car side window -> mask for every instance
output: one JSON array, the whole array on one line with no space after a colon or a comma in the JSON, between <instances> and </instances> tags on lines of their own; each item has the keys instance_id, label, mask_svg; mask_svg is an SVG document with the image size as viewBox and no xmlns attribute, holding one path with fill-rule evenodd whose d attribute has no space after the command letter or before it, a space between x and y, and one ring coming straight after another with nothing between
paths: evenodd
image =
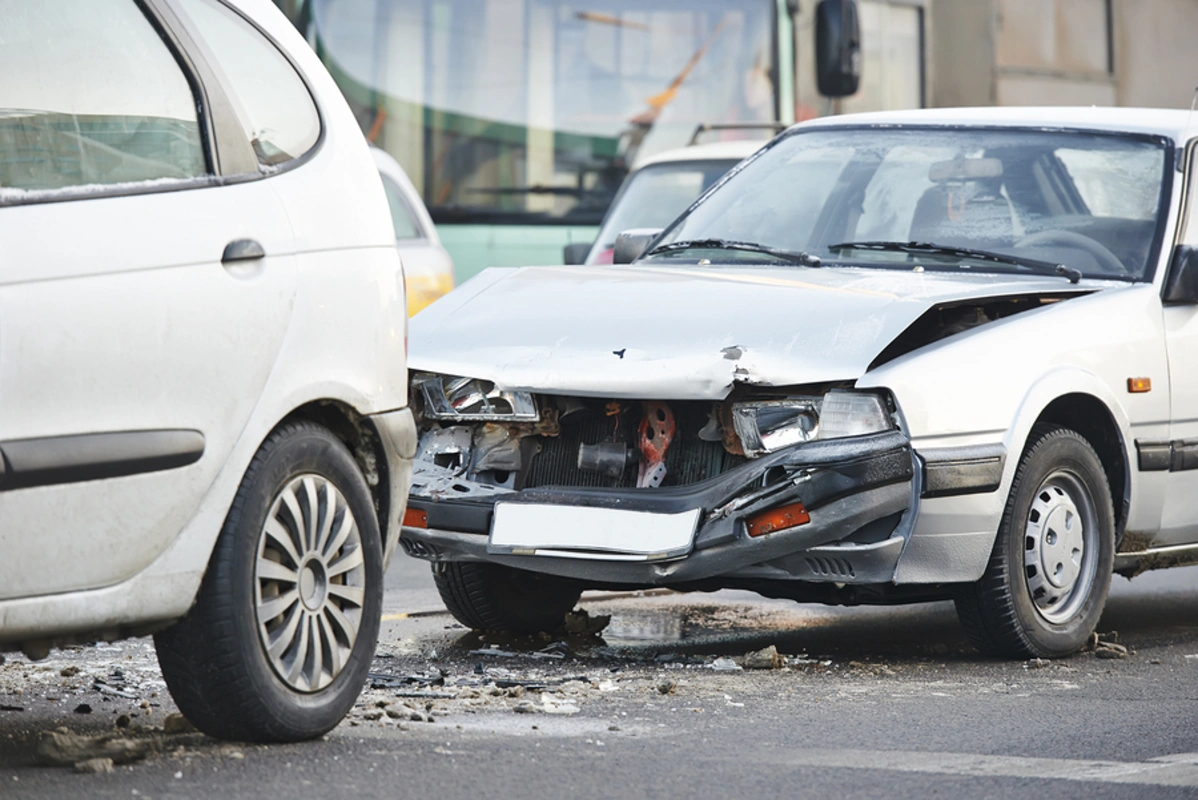
<instances>
[{"instance_id":1,"label":"car side window","mask_svg":"<svg viewBox=\"0 0 1198 800\"><path fill-rule=\"evenodd\" d=\"M1183 244L1198 245L1198 143L1190 143L1189 152L1188 196L1186 199L1185 214L1179 242Z\"/></svg>"},{"instance_id":2,"label":"car side window","mask_svg":"<svg viewBox=\"0 0 1198 800\"><path fill-rule=\"evenodd\" d=\"M385 191L397 240L404 240L424 238L424 234L401 190L391 179L384 175L380 175Z\"/></svg>"},{"instance_id":3,"label":"car side window","mask_svg":"<svg viewBox=\"0 0 1198 800\"><path fill-rule=\"evenodd\" d=\"M317 143L321 129L320 117L308 89L287 58L260 32L236 12L217 0L178 0L178 6L198 31L210 65L225 86L238 118L262 168L267 171L305 154Z\"/></svg>"},{"instance_id":4,"label":"car side window","mask_svg":"<svg viewBox=\"0 0 1198 800\"><path fill-rule=\"evenodd\" d=\"M81 188L111 189L113 185L154 181L189 180L208 172L195 98L187 78L160 35L133 0L99 3L90 0L58 0L52 3L0 0L0 177L0 202L23 202L26 193Z\"/></svg>"}]
</instances>

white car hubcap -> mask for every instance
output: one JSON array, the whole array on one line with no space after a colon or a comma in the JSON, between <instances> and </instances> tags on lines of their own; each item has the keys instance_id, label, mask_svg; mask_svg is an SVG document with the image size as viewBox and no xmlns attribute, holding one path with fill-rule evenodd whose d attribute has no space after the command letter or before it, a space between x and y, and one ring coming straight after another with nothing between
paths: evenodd
<instances>
[{"instance_id":1,"label":"white car hubcap","mask_svg":"<svg viewBox=\"0 0 1198 800\"><path fill-rule=\"evenodd\" d=\"M1075 615L1089 595L1094 581L1097 523L1094 507L1088 492L1077 477L1065 471L1057 471L1047 477L1037 491L1028 514L1024 539L1024 567L1028 588L1038 612L1050 623L1063 623Z\"/></svg>"},{"instance_id":2,"label":"white car hubcap","mask_svg":"<svg viewBox=\"0 0 1198 800\"><path fill-rule=\"evenodd\" d=\"M277 675L292 688L305 692L317 691L329 685L343 669L351 654L357 637L365 594L365 569L360 531L343 495L332 483L317 474L304 474L292 480L275 499L259 537L255 575L257 624L261 642Z\"/></svg>"}]
</instances>

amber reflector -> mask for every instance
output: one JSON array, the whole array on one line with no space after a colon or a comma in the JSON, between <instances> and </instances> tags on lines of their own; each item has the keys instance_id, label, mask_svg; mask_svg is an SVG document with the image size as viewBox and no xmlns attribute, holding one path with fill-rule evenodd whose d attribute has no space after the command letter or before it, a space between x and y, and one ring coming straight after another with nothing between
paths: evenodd
<instances>
[{"instance_id":1,"label":"amber reflector","mask_svg":"<svg viewBox=\"0 0 1198 800\"><path fill-rule=\"evenodd\" d=\"M1145 393L1151 391L1151 378L1128 378L1127 382L1127 386L1129 393Z\"/></svg>"},{"instance_id":2,"label":"amber reflector","mask_svg":"<svg viewBox=\"0 0 1198 800\"><path fill-rule=\"evenodd\" d=\"M403 526L409 527L428 528L427 513L423 510L412 508L408 508L405 512L403 519Z\"/></svg>"},{"instance_id":3,"label":"amber reflector","mask_svg":"<svg viewBox=\"0 0 1198 800\"><path fill-rule=\"evenodd\" d=\"M797 502L758 513L746 519L746 524L748 532L751 537L759 536L805 524L810 522L810 515L801 502Z\"/></svg>"}]
</instances>

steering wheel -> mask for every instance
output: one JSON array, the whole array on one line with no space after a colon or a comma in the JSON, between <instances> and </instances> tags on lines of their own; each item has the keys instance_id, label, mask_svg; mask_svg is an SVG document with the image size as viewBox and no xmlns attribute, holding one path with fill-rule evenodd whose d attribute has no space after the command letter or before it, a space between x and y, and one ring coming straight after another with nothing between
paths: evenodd
<instances>
[{"instance_id":1,"label":"steering wheel","mask_svg":"<svg viewBox=\"0 0 1198 800\"><path fill-rule=\"evenodd\" d=\"M1050 246L1054 245L1083 250L1092 256L1104 272L1126 275L1131 272L1117 256L1102 244L1089 236L1066 230L1044 230L1024 237L1015 243L1014 247Z\"/></svg>"}]
</instances>

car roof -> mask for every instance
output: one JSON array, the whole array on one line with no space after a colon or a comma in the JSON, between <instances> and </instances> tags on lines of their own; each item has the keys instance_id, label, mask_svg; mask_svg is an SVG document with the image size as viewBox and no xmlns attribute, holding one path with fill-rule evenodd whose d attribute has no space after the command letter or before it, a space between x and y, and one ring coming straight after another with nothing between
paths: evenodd
<instances>
[{"instance_id":1,"label":"car roof","mask_svg":"<svg viewBox=\"0 0 1198 800\"><path fill-rule=\"evenodd\" d=\"M794 126L790 130L857 125L954 125L1068 128L1155 134L1183 141L1198 133L1198 115L1187 110L1102 107L996 107L925 109L860 113L814 119Z\"/></svg>"},{"instance_id":2,"label":"car roof","mask_svg":"<svg viewBox=\"0 0 1198 800\"><path fill-rule=\"evenodd\" d=\"M654 164L673 162L715 160L741 160L754 153L766 144L766 139L722 141L692 145L660 152L648 157L636 166L638 170Z\"/></svg>"}]
</instances>

